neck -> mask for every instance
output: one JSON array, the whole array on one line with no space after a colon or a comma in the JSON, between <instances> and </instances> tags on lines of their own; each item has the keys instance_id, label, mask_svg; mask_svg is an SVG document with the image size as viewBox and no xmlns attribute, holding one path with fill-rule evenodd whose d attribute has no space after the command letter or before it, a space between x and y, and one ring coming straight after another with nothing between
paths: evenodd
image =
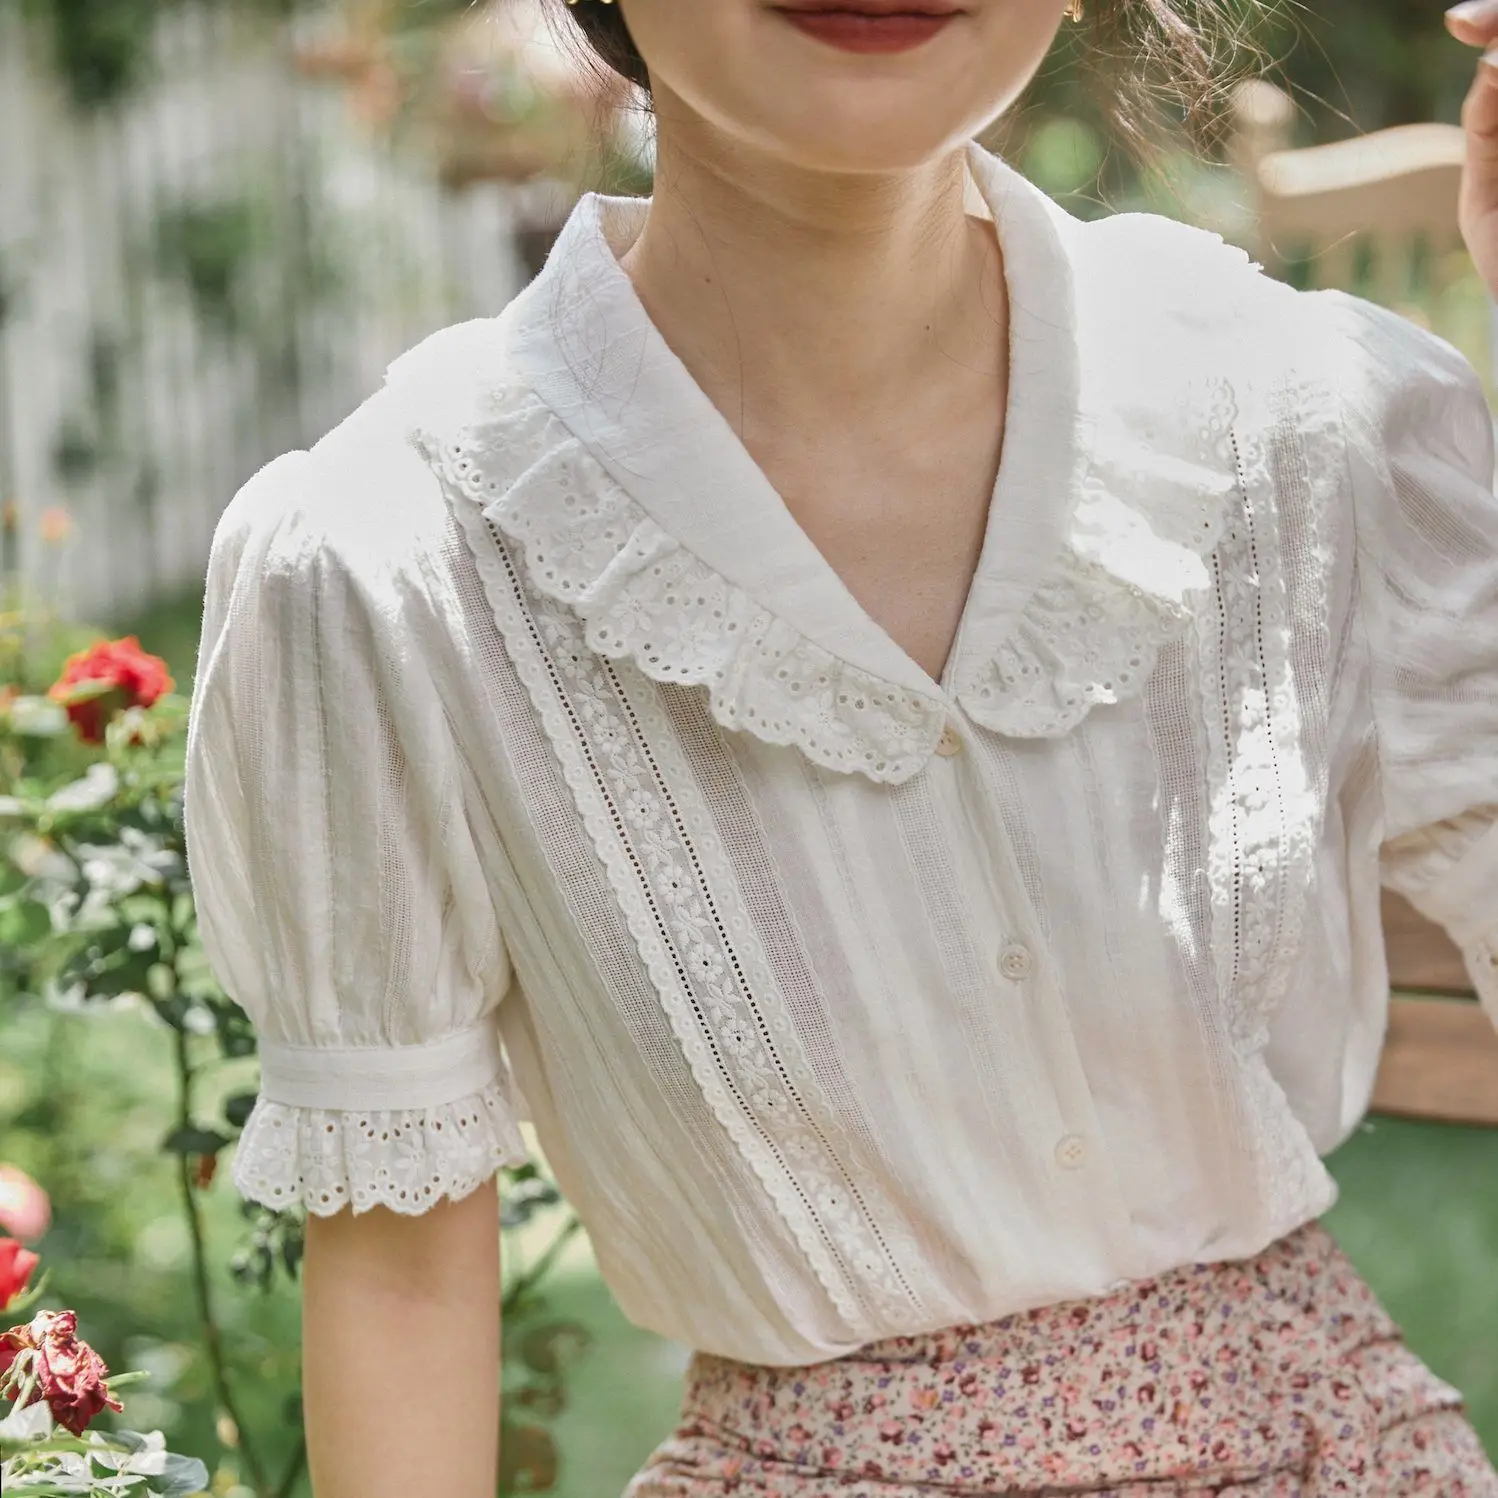
<instances>
[{"instance_id":1,"label":"neck","mask_svg":"<svg viewBox=\"0 0 1498 1498\"><path fill-rule=\"evenodd\" d=\"M809 421L892 411L911 404L913 391L932 396L953 384L1003 378L1004 285L998 243L990 224L970 217L965 210L965 159L962 150L897 174L840 176L797 169L674 129L661 133L654 195L644 228L621 260L653 321L695 378L738 430L789 420L803 431Z\"/></svg>"}]
</instances>

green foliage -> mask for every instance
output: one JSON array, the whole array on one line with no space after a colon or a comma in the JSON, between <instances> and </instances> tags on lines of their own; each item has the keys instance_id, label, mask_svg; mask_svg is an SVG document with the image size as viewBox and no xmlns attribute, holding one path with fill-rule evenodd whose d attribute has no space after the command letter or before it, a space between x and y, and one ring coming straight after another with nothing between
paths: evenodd
<instances>
[{"instance_id":1,"label":"green foliage","mask_svg":"<svg viewBox=\"0 0 1498 1498\"><path fill-rule=\"evenodd\" d=\"M67 98L80 112L99 110L118 105L154 78L154 27L166 4L178 0L21 0L21 13L40 38L44 52ZM273 17L290 16L303 0L209 0L220 6Z\"/></svg>"},{"instance_id":2,"label":"green foliage","mask_svg":"<svg viewBox=\"0 0 1498 1498\"><path fill-rule=\"evenodd\" d=\"M113 104L142 84L151 72L151 29L159 7L155 0L24 0L23 11L43 33L53 67L74 106L86 110Z\"/></svg>"},{"instance_id":3,"label":"green foliage","mask_svg":"<svg viewBox=\"0 0 1498 1498\"><path fill-rule=\"evenodd\" d=\"M1318 0L1318 4L1276 7L1267 18L1263 34L1264 47L1279 63L1280 79L1304 110L1299 143L1311 144L1394 125L1429 120L1457 121L1462 98L1473 77L1476 53L1450 36L1441 22L1439 6L1412 5L1409 0Z\"/></svg>"},{"instance_id":4,"label":"green foliage","mask_svg":"<svg viewBox=\"0 0 1498 1498\"><path fill-rule=\"evenodd\" d=\"M273 244L273 228L244 197L205 202L181 202L161 209L155 222L154 249L158 272L178 281L187 289L196 313L206 325L230 337L240 331L249 311L250 277L258 253Z\"/></svg>"}]
</instances>

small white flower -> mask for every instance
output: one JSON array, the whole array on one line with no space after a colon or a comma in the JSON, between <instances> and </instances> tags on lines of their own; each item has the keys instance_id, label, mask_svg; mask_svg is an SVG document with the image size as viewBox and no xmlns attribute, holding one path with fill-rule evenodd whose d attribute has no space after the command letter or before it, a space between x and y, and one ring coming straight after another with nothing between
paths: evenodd
<instances>
[{"instance_id":1,"label":"small white flower","mask_svg":"<svg viewBox=\"0 0 1498 1498\"><path fill-rule=\"evenodd\" d=\"M168 875L177 871L181 859L172 849L162 847L138 828L125 827L120 830L120 841L115 844L79 844L77 849L85 876L92 888L89 903L91 908L96 898L110 900L130 894L143 885L157 885Z\"/></svg>"},{"instance_id":2,"label":"small white flower","mask_svg":"<svg viewBox=\"0 0 1498 1498\"><path fill-rule=\"evenodd\" d=\"M31 695L19 695L10 704L10 714L15 733L26 736L55 736L65 731L68 721L66 711L62 705L43 696Z\"/></svg>"},{"instance_id":3,"label":"small white flower","mask_svg":"<svg viewBox=\"0 0 1498 1498\"><path fill-rule=\"evenodd\" d=\"M84 811L93 810L108 803L119 791L119 779L115 768L107 762L97 762L90 765L83 776L53 793L47 800L48 809L59 811Z\"/></svg>"},{"instance_id":4,"label":"small white flower","mask_svg":"<svg viewBox=\"0 0 1498 1498\"><path fill-rule=\"evenodd\" d=\"M17 836L11 845L11 859L27 878L67 881L74 877L75 869L71 859L47 839L29 832Z\"/></svg>"},{"instance_id":5,"label":"small white flower","mask_svg":"<svg viewBox=\"0 0 1498 1498\"><path fill-rule=\"evenodd\" d=\"M79 1013L85 1011L88 992L87 984L80 978L63 987L54 976L43 979L41 995L46 1008L61 1013Z\"/></svg>"}]
</instances>

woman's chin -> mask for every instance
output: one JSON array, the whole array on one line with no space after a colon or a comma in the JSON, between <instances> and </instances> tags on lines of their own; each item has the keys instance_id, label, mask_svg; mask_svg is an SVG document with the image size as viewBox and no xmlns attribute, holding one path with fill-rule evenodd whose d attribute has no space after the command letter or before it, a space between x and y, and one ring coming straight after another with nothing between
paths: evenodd
<instances>
[{"instance_id":1,"label":"woman's chin","mask_svg":"<svg viewBox=\"0 0 1498 1498\"><path fill-rule=\"evenodd\" d=\"M942 110L898 112L885 108L852 110L842 107L813 113L798 110L795 119L779 121L757 133L756 146L767 155L797 169L844 175L884 175L911 171L941 158L970 138L987 120L943 118Z\"/></svg>"}]
</instances>

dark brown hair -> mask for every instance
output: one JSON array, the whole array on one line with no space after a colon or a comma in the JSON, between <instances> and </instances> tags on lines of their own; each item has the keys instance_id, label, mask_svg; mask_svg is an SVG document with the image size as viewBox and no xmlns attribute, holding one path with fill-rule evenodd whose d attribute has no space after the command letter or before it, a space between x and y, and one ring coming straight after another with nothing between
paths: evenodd
<instances>
[{"instance_id":1,"label":"dark brown hair","mask_svg":"<svg viewBox=\"0 0 1498 1498\"><path fill-rule=\"evenodd\" d=\"M1121 145L1142 164L1155 154L1173 111L1195 146L1210 151L1223 136L1231 85L1259 55L1251 37L1255 22L1269 6L1265 0L1084 0L1084 20L1067 28L1077 34L1079 67ZM618 4L591 0L563 6L599 61L648 93L648 73Z\"/></svg>"}]
</instances>

